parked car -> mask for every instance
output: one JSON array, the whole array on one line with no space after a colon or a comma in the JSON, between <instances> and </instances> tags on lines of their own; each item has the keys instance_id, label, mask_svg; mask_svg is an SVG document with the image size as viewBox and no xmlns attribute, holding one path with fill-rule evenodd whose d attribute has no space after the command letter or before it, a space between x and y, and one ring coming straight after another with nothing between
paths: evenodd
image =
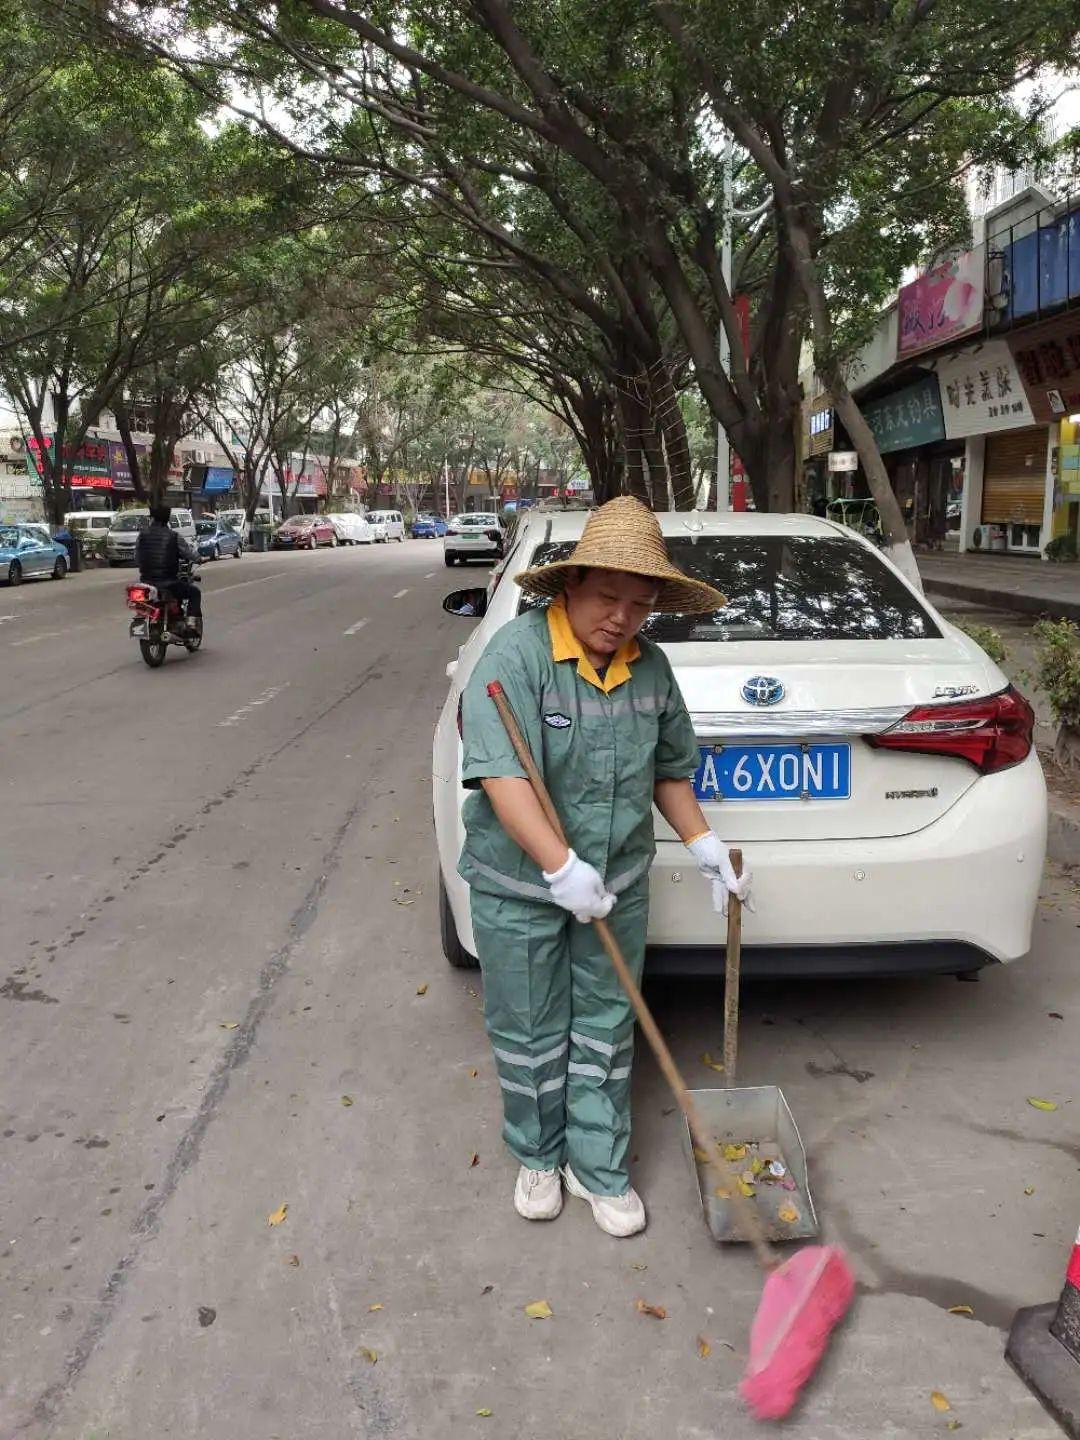
<instances>
[{"instance_id":1,"label":"parked car","mask_svg":"<svg viewBox=\"0 0 1080 1440\"><path fill-rule=\"evenodd\" d=\"M473 559L497 560L502 557L504 546L504 531L498 517L490 513L477 512L455 516L450 522L444 540L444 560L447 567Z\"/></svg>"},{"instance_id":2,"label":"parked car","mask_svg":"<svg viewBox=\"0 0 1080 1440\"><path fill-rule=\"evenodd\" d=\"M243 553L243 542L240 532L234 528L220 516L205 516L196 522L197 548L200 559L217 561L227 554L239 559Z\"/></svg>"},{"instance_id":3,"label":"parked car","mask_svg":"<svg viewBox=\"0 0 1080 1440\"><path fill-rule=\"evenodd\" d=\"M448 528L446 520L440 515L428 513L421 513L416 515L411 526L411 534L413 538L441 538L446 535Z\"/></svg>"},{"instance_id":4,"label":"parked car","mask_svg":"<svg viewBox=\"0 0 1080 1440\"><path fill-rule=\"evenodd\" d=\"M105 544L105 556L110 567L134 562L135 543L139 531L148 527L150 523L149 509L129 509L114 513ZM185 509L172 509L169 526L178 532L194 551L197 546L197 538L192 511Z\"/></svg>"},{"instance_id":5,"label":"parked car","mask_svg":"<svg viewBox=\"0 0 1080 1440\"><path fill-rule=\"evenodd\" d=\"M375 529L364 515L354 512L339 512L325 516L334 526L340 543L352 545L374 543L376 536Z\"/></svg>"},{"instance_id":6,"label":"parked car","mask_svg":"<svg viewBox=\"0 0 1080 1440\"><path fill-rule=\"evenodd\" d=\"M78 539L85 555L100 558L104 552L108 531L114 518L114 511L82 511L65 514L65 525Z\"/></svg>"},{"instance_id":7,"label":"parked car","mask_svg":"<svg viewBox=\"0 0 1080 1440\"><path fill-rule=\"evenodd\" d=\"M229 509L216 512L216 518L238 532L244 545L248 545L251 526L247 518L246 509ZM269 524L269 511L256 512L263 515Z\"/></svg>"},{"instance_id":8,"label":"parked car","mask_svg":"<svg viewBox=\"0 0 1080 1440\"><path fill-rule=\"evenodd\" d=\"M272 544L273 549L315 549L319 546L338 546L338 536L333 524L328 517L321 515L297 515L284 522L273 535Z\"/></svg>"},{"instance_id":9,"label":"parked car","mask_svg":"<svg viewBox=\"0 0 1080 1440\"><path fill-rule=\"evenodd\" d=\"M724 589L729 603L712 615L653 615L643 633L665 649L699 735L700 751L694 786L707 818L727 843L742 846L755 878L756 913L743 916L743 968L748 974L779 977L960 973L1025 956L1030 947L1046 845L1047 801L1030 706L974 641L947 621L869 541L827 520L802 515L728 514L702 516L692 532L684 514L658 515L674 564ZM528 566L569 557L587 516L533 513L520 524L516 545L492 594L479 587L446 598L444 609L482 616L450 668L450 690L434 735L433 772L443 945L451 964L473 963L468 890L456 873L463 840L457 701L491 634L534 603L512 581ZM657 816L657 851L652 870L649 940L652 966L680 973L721 973L724 965L721 922L680 841Z\"/></svg>"},{"instance_id":10,"label":"parked car","mask_svg":"<svg viewBox=\"0 0 1080 1440\"><path fill-rule=\"evenodd\" d=\"M64 579L69 568L67 551L63 545L43 536L40 532L41 527L21 524L0 524L0 577L13 587L21 584L24 579L37 578Z\"/></svg>"},{"instance_id":11,"label":"parked car","mask_svg":"<svg viewBox=\"0 0 1080 1440\"><path fill-rule=\"evenodd\" d=\"M385 534L383 538L387 541L395 540L403 542L405 538L405 527L403 518L400 511L392 509L376 510L368 513L368 518L373 524L385 526Z\"/></svg>"}]
</instances>

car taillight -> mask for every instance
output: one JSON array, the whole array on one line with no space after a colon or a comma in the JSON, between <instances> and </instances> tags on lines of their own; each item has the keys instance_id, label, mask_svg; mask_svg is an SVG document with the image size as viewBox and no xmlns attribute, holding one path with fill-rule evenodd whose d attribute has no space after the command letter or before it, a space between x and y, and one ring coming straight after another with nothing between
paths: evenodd
<instances>
[{"instance_id":1,"label":"car taillight","mask_svg":"<svg viewBox=\"0 0 1080 1440\"><path fill-rule=\"evenodd\" d=\"M917 707L889 730L868 738L871 745L878 748L954 756L969 761L980 773L987 774L1006 769L1023 761L1031 751L1035 719L1031 706L1017 690L1011 686L995 695L975 700Z\"/></svg>"}]
</instances>

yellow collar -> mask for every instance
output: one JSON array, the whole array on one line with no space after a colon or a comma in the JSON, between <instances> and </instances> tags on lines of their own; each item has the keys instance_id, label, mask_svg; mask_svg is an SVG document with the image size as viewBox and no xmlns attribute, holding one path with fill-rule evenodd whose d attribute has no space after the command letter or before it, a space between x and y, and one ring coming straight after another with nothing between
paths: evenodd
<instances>
[{"instance_id":1,"label":"yellow collar","mask_svg":"<svg viewBox=\"0 0 1080 1440\"><path fill-rule=\"evenodd\" d=\"M557 662L577 659L577 675L606 694L631 679L630 664L640 658L641 650L635 638L619 649L608 664L603 679L599 676L571 627L564 600L560 597L552 602L547 612L547 618L553 658Z\"/></svg>"}]
</instances>

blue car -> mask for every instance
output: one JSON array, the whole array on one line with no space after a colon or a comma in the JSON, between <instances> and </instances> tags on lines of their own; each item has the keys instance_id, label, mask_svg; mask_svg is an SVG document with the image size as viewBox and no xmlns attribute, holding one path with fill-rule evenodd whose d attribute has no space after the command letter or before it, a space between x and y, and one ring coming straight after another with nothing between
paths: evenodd
<instances>
[{"instance_id":1,"label":"blue car","mask_svg":"<svg viewBox=\"0 0 1080 1440\"><path fill-rule=\"evenodd\" d=\"M219 560L224 555L231 555L238 559L243 553L243 542L241 533L230 524L213 516L206 516L196 521L196 540L199 558L203 560Z\"/></svg>"},{"instance_id":2,"label":"blue car","mask_svg":"<svg viewBox=\"0 0 1080 1440\"><path fill-rule=\"evenodd\" d=\"M19 585L26 578L46 578L60 580L66 577L69 567L68 553L65 547L49 538L44 526L12 524L0 524L0 579L6 580L9 585Z\"/></svg>"},{"instance_id":3,"label":"blue car","mask_svg":"<svg viewBox=\"0 0 1080 1440\"><path fill-rule=\"evenodd\" d=\"M448 528L447 523L442 516L424 513L416 516L411 526L411 534L413 538L441 538L446 535Z\"/></svg>"}]
</instances>

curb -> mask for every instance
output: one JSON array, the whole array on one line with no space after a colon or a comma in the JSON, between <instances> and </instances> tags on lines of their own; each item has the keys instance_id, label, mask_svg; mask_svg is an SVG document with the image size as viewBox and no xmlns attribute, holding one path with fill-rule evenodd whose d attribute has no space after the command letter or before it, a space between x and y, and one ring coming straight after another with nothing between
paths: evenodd
<instances>
[{"instance_id":1,"label":"curb","mask_svg":"<svg viewBox=\"0 0 1080 1440\"><path fill-rule=\"evenodd\" d=\"M1068 865L1080 866L1080 808L1050 792L1049 797L1048 842L1048 856L1051 860Z\"/></svg>"},{"instance_id":2,"label":"curb","mask_svg":"<svg viewBox=\"0 0 1080 1440\"><path fill-rule=\"evenodd\" d=\"M927 593L999 610L1006 610L1035 616L1080 621L1080 599L1054 598L1003 589L993 590L960 581L938 579L932 576L923 576L923 586Z\"/></svg>"}]
</instances>

